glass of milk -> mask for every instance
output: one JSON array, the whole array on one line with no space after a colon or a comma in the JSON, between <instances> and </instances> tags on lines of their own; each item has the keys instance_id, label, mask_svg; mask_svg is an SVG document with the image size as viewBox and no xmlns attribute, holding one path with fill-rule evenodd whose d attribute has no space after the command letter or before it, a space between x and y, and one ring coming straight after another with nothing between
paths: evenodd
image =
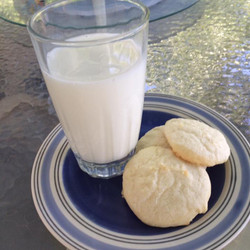
<instances>
[{"instance_id":1,"label":"glass of milk","mask_svg":"<svg viewBox=\"0 0 250 250\"><path fill-rule=\"evenodd\" d=\"M144 98L144 87L146 72L147 40L148 34L149 9L137 1L127 0L63 0L46 6L34 15L28 22L28 30L51 98L64 132L81 169L94 177L100 177L107 178L122 174L124 166L133 154L138 139L141 122Z\"/></svg>"}]
</instances>

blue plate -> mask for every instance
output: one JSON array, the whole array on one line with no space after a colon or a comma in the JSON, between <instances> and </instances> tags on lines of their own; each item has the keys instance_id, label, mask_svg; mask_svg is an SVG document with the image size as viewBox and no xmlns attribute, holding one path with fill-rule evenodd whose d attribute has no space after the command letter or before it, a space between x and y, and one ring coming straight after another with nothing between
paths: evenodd
<instances>
[{"instance_id":1,"label":"blue plate","mask_svg":"<svg viewBox=\"0 0 250 250\"><path fill-rule=\"evenodd\" d=\"M224 164L207 169L212 183L212 193L209 202L209 208L206 214L197 216L190 225L184 227L162 228L149 227L137 219L124 200L121 195L122 183L122 177L117 177L109 180L92 178L80 170L60 125L56 127L46 138L38 152L33 166L31 187L33 198L38 214L49 231L64 245L70 249L166 249L207 249L222 248L232 240L242 230L249 220L250 215L249 203L250 199L249 190L250 177L249 172L249 144L236 127L218 113L203 105L183 98L157 94L146 94L140 136L155 126L163 125L167 120L176 117L180 117L198 119L223 132L227 139L231 150L231 155L228 161Z\"/></svg>"}]
</instances>

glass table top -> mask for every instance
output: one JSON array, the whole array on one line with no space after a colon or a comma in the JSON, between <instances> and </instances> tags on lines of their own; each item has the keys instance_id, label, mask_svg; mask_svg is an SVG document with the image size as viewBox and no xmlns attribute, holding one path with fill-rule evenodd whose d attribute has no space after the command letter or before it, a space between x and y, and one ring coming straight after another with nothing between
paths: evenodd
<instances>
[{"instance_id":1,"label":"glass table top","mask_svg":"<svg viewBox=\"0 0 250 250\"><path fill-rule=\"evenodd\" d=\"M23 26L25 26L30 16L32 15L41 8L46 5L56 1L57 0L0 0L0 18L1 18L9 22ZM170 16L186 9L190 7L200 0L141 0L145 5L149 7L150 11L150 22L151 22Z\"/></svg>"}]
</instances>

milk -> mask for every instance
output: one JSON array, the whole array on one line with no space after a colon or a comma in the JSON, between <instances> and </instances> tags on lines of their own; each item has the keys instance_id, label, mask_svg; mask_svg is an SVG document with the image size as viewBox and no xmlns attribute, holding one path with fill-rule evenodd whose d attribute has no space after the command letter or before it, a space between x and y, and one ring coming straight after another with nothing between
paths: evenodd
<instances>
[{"instance_id":1,"label":"milk","mask_svg":"<svg viewBox=\"0 0 250 250\"><path fill-rule=\"evenodd\" d=\"M141 55L135 43L131 40L127 40L95 47L77 48L56 48L50 51L47 55L48 69L42 67L42 71L55 108L64 131L70 143L72 150L84 160L89 162L100 163L106 163L121 159L125 157L135 148L138 138L140 128L143 105L146 61L146 55ZM78 41L86 39L91 40L91 36L79 37L70 40ZM123 51L122 56L119 55L121 50ZM102 35L100 36L110 36L110 34Z\"/></svg>"}]
</instances>

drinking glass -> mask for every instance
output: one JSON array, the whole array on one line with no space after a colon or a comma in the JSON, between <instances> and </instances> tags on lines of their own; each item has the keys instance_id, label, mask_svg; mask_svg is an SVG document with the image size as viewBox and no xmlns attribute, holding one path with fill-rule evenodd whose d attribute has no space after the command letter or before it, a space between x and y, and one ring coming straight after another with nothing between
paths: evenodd
<instances>
[{"instance_id":1,"label":"drinking glass","mask_svg":"<svg viewBox=\"0 0 250 250\"><path fill-rule=\"evenodd\" d=\"M66 137L81 169L94 177L100 177L107 178L122 174L125 165L133 154L138 139L141 122L144 98L144 86L145 82L149 10L140 1L122 0L64 0L46 6L32 16L28 23L28 29L47 88Z\"/></svg>"}]
</instances>

